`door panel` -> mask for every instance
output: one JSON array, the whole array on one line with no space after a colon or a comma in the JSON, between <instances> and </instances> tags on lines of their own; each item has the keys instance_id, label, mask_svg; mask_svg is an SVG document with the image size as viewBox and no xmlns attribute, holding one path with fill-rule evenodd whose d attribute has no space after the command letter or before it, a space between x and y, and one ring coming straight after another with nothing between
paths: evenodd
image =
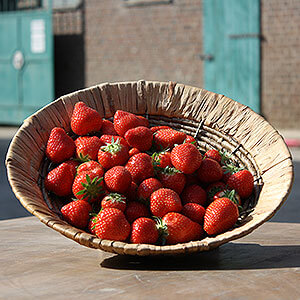
<instances>
[{"instance_id":1,"label":"door panel","mask_svg":"<svg viewBox=\"0 0 300 300\"><path fill-rule=\"evenodd\" d=\"M204 76L205 88L211 91L222 94L246 105L247 105L257 112L260 110L260 19L260 0L204 0L204 53L212 55L214 59L205 61L204 66L205 72Z\"/></svg>"}]
</instances>

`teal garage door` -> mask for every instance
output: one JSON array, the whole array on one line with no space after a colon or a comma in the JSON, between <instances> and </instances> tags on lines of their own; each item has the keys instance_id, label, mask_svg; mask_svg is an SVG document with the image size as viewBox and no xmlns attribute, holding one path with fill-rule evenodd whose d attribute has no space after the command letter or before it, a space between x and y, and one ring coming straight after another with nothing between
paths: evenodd
<instances>
[{"instance_id":1,"label":"teal garage door","mask_svg":"<svg viewBox=\"0 0 300 300\"><path fill-rule=\"evenodd\" d=\"M257 112L260 112L260 0L203 0L203 27L204 55L201 56L204 61L204 86L208 90L222 94L248 106Z\"/></svg>"},{"instance_id":2,"label":"teal garage door","mask_svg":"<svg viewBox=\"0 0 300 300\"><path fill-rule=\"evenodd\" d=\"M28 116L46 104L53 100L54 95L53 66L53 45L52 24L51 1L31 1L36 5L31 7L26 7L26 1L20 1L0 0L0 124L19 125Z\"/></svg>"}]
</instances>

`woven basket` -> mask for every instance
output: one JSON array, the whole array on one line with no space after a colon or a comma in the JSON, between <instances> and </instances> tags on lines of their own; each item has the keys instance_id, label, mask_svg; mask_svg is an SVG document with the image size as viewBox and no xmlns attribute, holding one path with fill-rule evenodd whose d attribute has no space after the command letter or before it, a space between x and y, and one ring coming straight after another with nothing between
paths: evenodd
<instances>
[{"instance_id":1,"label":"woven basket","mask_svg":"<svg viewBox=\"0 0 300 300\"><path fill-rule=\"evenodd\" d=\"M39 218L43 223L64 235L85 246L119 254L142 255L178 254L205 251L215 248L227 242L246 235L272 217L286 199L291 189L293 178L293 167L290 153L282 138L278 133L267 121L247 107L224 96L201 89L180 84L172 83L145 81L136 82L105 83L64 96L53 102L25 120L13 139L8 152L6 161L9 181L16 196L28 211ZM73 227L64 221L59 214L60 203L54 199L49 199L44 190L43 181L47 168L44 152L51 129L56 126L61 127L70 132L70 119L74 104L78 101L83 101L98 111L104 118L111 118L116 110L121 109L145 116L149 119L150 125L168 125L176 129L181 130L196 137L199 147L203 150L214 148L231 152L234 160L251 171L255 180L255 194L246 204L246 209L254 207L251 213L245 215L240 225L222 234L187 243L168 246L159 246L143 244L132 244L116 241L102 240L93 235Z\"/></svg>"}]
</instances>

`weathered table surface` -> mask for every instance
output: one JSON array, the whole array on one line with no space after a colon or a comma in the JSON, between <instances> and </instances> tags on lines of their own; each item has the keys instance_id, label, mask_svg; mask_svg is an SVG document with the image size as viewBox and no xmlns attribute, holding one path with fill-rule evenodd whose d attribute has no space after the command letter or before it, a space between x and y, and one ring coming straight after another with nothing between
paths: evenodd
<instances>
[{"instance_id":1,"label":"weathered table surface","mask_svg":"<svg viewBox=\"0 0 300 300\"><path fill-rule=\"evenodd\" d=\"M168 257L146 258L115 255L84 247L64 237L41 223L34 217L0 221L0 299L154 299L265 299L300 299L300 224L267 222L248 236L222 246L218 249L212 251L184 257Z\"/></svg>"}]
</instances>

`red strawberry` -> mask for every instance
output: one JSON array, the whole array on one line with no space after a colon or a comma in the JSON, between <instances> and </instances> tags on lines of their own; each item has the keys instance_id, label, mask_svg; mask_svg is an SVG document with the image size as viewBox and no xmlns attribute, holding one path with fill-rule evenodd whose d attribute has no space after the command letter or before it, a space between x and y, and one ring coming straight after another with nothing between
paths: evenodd
<instances>
[{"instance_id":1,"label":"red strawberry","mask_svg":"<svg viewBox=\"0 0 300 300\"><path fill-rule=\"evenodd\" d=\"M183 243L191 241L200 240L203 234L202 226L195 222L194 222L187 217L179 213L173 212L169 212L171 213L166 214L162 219L163 224L167 226L167 230L168 234L166 238L167 244L172 244Z\"/></svg>"},{"instance_id":2,"label":"red strawberry","mask_svg":"<svg viewBox=\"0 0 300 300\"><path fill-rule=\"evenodd\" d=\"M167 188L171 189L175 191L180 195L185 186L186 181L185 176L185 175L175 168L171 167L167 167L165 168L160 170L158 177L163 186Z\"/></svg>"},{"instance_id":3,"label":"red strawberry","mask_svg":"<svg viewBox=\"0 0 300 300\"><path fill-rule=\"evenodd\" d=\"M140 122L140 126L149 127L149 123L148 119L142 116L138 115L137 114L137 118L138 118Z\"/></svg>"},{"instance_id":4,"label":"red strawberry","mask_svg":"<svg viewBox=\"0 0 300 300\"><path fill-rule=\"evenodd\" d=\"M195 139L195 138L190 135L187 135L185 141L184 139L184 143L190 143L195 145L195 147L197 143Z\"/></svg>"},{"instance_id":5,"label":"red strawberry","mask_svg":"<svg viewBox=\"0 0 300 300\"><path fill-rule=\"evenodd\" d=\"M112 122L108 120L103 119L102 124L101 131L101 135L118 135L114 128L114 126Z\"/></svg>"},{"instance_id":6,"label":"red strawberry","mask_svg":"<svg viewBox=\"0 0 300 300\"><path fill-rule=\"evenodd\" d=\"M93 216L92 216L89 221L88 224L88 230L90 233L95 235L95 230L97 219L97 215Z\"/></svg>"},{"instance_id":7,"label":"red strawberry","mask_svg":"<svg viewBox=\"0 0 300 300\"><path fill-rule=\"evenodd\" d=\"M130 173L125 167L121 166L115 166L107 171L104 176L104 180L107 188L109 191L123 194L124 193L129 189L132 181L132 178Z\"/></svg>"},{"instance_id":8,"label":"red strawberry","mask_svg":"<svg viewBox=\"0 0 300 300\"><path fill-rule=\"evenodd\" d=\"M126 219L124 213L118 209L114 208L106 208L101 210L98 216L96 224L95 232L97 236L101 239L113 240L118 241L125 241L130 234L130 225Z\"/></svg>"},{"instance_id":9,"label":"red strawberry","mask_svg":"<svg viewBox=\"0 0 300 300\"><path fill-rule=\"evenodd\" d=\"M131 147L134 147L141 151L146 151L150 149L152 145L153 135L152 131L148 128L146 127L140 126L128 130L125 134L124 137L128 143Z\"/></svg>"},{"instance_id":10,"label":"red strawberry","mask_svg":"<svg viewBox=\"0 0 300 300\"><path fill-rule=\"evenodd\" d=\"M184 205L182 210L181 213L193 221L199 223L199 224L203 224L205 212L205 208L201 205L196 203L188 203Z\"/></svg>"},{"instance_id":11,"label":"red strawberry","mask_svg":"<svg viewBox=\"0 0 300 300\"><path fill-rule=\"evenodd\" d=\"M127 142L123 137L116 135L102 135L100 138L101 142L104 144L109 144L114 141L119 141L119 143L127 148L129 152L130 147Z\"/></svg>"},{"instance_id":12,"label":"red strawberry","mask_svg":"<svg viewBox=\"0 0 300 300\"><path fill-rule=\"evenodd\" d=\"M102 199L101 204L102 209L107 208L115 208L120 210L123 212L125 211L126 207L126 197L118 193L110 193Z\"/></svg>"},{"instance_id":13,"label":"red strawberry","mask_svg":"<svg viewBox=\"0 0 300 300\"><path fill-rule=\"evenodd\" d=\"M192 185L194 184L198 184L198 180L197 173L193 173L191 174L185 174L186 180L186 186Z\"/></svg>"},{"instance_id":14,"label":"red strawberry","mask_svg":"<svg viewBox=\"0 0 300 300\"><path fill-rule=\"evenodd\" d=\"M78 135L85 135L91 132L95 132L100 130L102 126L102 118L99 113L95 110L89 107L83 102L77 102L74 107L74 109L71 118L71 128L74 133Z\"/></svg>"},{"instance_id":15,"label":"red strawberry","mask_svg":"<svg viewBox=\"0 0 300 300\"><path fill-rule=\"evenodd\" d=\"M141 153L141 151L136 148L131 148L129 151L129 156L131 157L136 154Z\"/></svg>"},{"instance_id":16,"label":"red strawberry","mask_svg":"<svg viewBox=\"0 0 300 300\"><path fill-rule=\"evenodd\" d=\"M148 178L142 182L138 188L138 198L143 200L147 200L149 201L151 194L155 191L163 187L162 183L157 179L155 178Z\"/></svg>"},{"instance_id":17,"label":"red strawberry","mask_svg":"<svg viewBox=\"0 0 300 300\"><path fill-rule=\"evenodd\" d=\"M135 220L141 217L149 217L150 215L149 208L148 210L147 206L141 203L136 201L131 201L133 202L128 202L125 212L126 218L127 219L129 223L131 223Z\"/></svg>"},{"instance_id":18,"label":"red strawberry","mask_svg":"<svg viewBox=\"0 0 300 300\"><path fill-rule=\"evenodd\" d=\"M196 203L201 205L204 206L206 202L207 196L205 191L203 188L196 184L188 186L183 190L183 191L181 195L182 202L183 204L190 203Z\"/></svg>"},{"instance_id":19,"label":"red strawberry","mask_svg":"<svg viewBox=\"0 0 300 300\"><path fill-rule=\"evenodd\" d=\"M233 226L237 222L239 215L239 211L237 205L231 200L227 198L219 198L214 201L207 207L206 212L204 218L204 224L203 228L209 235L213 235L225 232Z\"/></svg>"},{"instance_id":20,"label":"red strawberry","mask_svg":"<svg viewBox=\"0 0 300 300\"><path fill-rule=\"evenodd\" d=\"M202 157L199 151L196 147L196 146L190 143L184 143L173 148L172 152L171 153L171 161L174 167L182 172L186 174L191 174L195 172L200 166L202 161Z\"/></svg>"},{"instance_id":21,"label":"red strawberry","mask_svg":"<svg viewBox=\"0 0 300 300\"><path fill-rule=\"evenodd\" d=\"M154 133L158 131L158 130L167 129L171 129L171 127L167 126L153 126L155 127L151 127L150 130Z\"/></svg>"},{"instance_id":22,"label":"red strawberry","mask_svg":"<svg viewBox=\"0 0 300 300\"><path fill-rule=\"evenodd\" d=\"M222 180L224 183L228 183L227 182L229 178L232 174L230 171L225 168L223 170L223 175Z\"/></svg>"},{"instance_id":23,"label":"red strawberry","mask_svg":"<svg viewBox=\"0 0 300 300\"><path fill-rule=\"evenodd\" d=\"M119 139L116 140L116 142L113 138L111 142L106 144L106 146L101 146L98 153L98 160L101 165L106 169L109 169L115 166L120 166L124 165L127 161L129 157L128 149L124 146L121 144Z\"/></svg>"},{"instance_id":24,"label":"red strawberry","mask_svg":"<svg viewBox=\"0 0 300 300\"><path fill-rule=\"evenodd\" d=\"M63 128L56 127L51 130L51 132L47 143L46 150L46 155L49 159L55 163L59 163L64 161L72 157L75 151L76 146L74 142L71 137L69 137Z\"/></svg>"},{"instance_id":25,"label":"red strawberry","mask_svg":"<svg viewBox=\"0 0 300 300\"><path fill-rule=\"evenodd\" d=\"M123 137L128 130L136 127L145 125L145 121L140 118L139 118L134 114L120 110L115 111L114 120L114 127L116 131L119 135Z\"/></svg>"},{"instance_id":26,"label":"red strawberry","mask_svg":"<svg viewBox=\"0 0 300 300\"><path fill-rule=\"evenodd\" d=\"M72 186L73 182L76 172L76 167L78 163L74 161L68 161L63 163L62 163L57 167L49 172L46 177L45 180L45 188L49 191L50 191L59 196L67 196L71 194L72 192Z\"/></svg>"},{"instance_id":27,"label":"red strawberry","mask_svg":"<svg viewBox=\"0 0 300 300\"><path fill-rule=\"evenodd\" d=\"M140 153L131 157L128 161L125 167L131 173L132 179L135 183L139 184L141 182L146 179L154 176L154 169L153 167L151 158L148 154L144 153Z\"/></svg>"},{"instance_id":28,"label":"red strawberry","mask_svg":"<svg viewBox=\"0 0 300 300\"><path fill-rule=\"evenodd\" d=\"M169 212L180 212L182 208L182 206L180 198L178 194L173 190L165 188L161 188L152 193L150 199L150 209L153 215L158 217L162 217L168 213Z\"/></svg>"},{"instance_id":29,"label":"red strawberry","mask_svg":"<svg viewBox=\"0 0 300 300\"><path fill-rule=\"evenodd\" d=\"M99 200L104 192L103 177L100 178L97 174L90 172L82 172L75 177L72 188L73 193L76 198L92 202Z\"/></svg>"},{"instance_id":30,"label":"red strawberry","mask_svg":"<svg viewBox=\"0 0 300 300\"><path fill-rule=\"evenodd\" d=\"M132 227L130 240L132 243L141 244L155 244L157 241L159 236L155 221L149 218L142 217L137 219L132 223L131 229Z\"/></svg>"},{"instance_id":31,"label":"red strawberry","mask_svg":"<svg viewBox=\"0 0 300 300\"><path fill-rule=\"evenodd\" d=\"M223 182L218 181L218 182L213 183L209 185L206 189L207 197L207 201L209 205L213 200L214 195L218 192L223 190L226 189L226 184Z\"/></svg>"},{"instance_id":32,"label":"red strawberry","mask_svg":"<svg viewBox=\"0 0 300 300\"><path fill-rule=\"evenodd\" d=\"M128 190L126 191L125 196L126 196L128 201L134 201L138 199L138 192L137 194L138 185L134 182L132 181L130 186Z\"/></svg>"},{"instance_id":33,"label":"red strawberry","mask_svg":"<svg viewBox=\"0 0 300 300\"><path fill-rule=\"evenodd\" d=\"M223 171L220 165L217 161L214 160L209 158L204 158L197 172L198 178L201 182L208 183L212 183L221 180L221 179L223 175Z\"/></svg>"},{"instance_id":34,"label":"red strawberry","mask_svg":"<svg viewBox=\"0 0 300 300\"><path fill-rule=\"evenodd\" d=\"M204 155L204 157L212 159L216 161L220 164L221 163L221 159L222 159L221 155L219 151L214 149L210 149L212 150L208 150Z\"/></svg>"},{"instance_id":35,"label":"red strawberry","mask_svg":"<svg viewBox=\"0 0 300 300\"><path fill-rule=\"evenodd\" d=\"M186 134L182 132L171 129L163 129L158 131L157 131L154 136L154 143L157 149L159 150L163 150L168 148L172 148L175 144L182 144L186 137Z\"/></svg>"},{"instance_id":36,"label":"red strawberry","mask_svg":"<svg viewBox=\"0 0 300 300\"><path fill-rule=\"evenodd\" d=\"M85 172L91 172L97 174L97 175L99 178L103 176L104 172L104 170L100 164L97 162L92 160L87 162L86 162L79 165L77 169L77 174L79 174Z\"/></svg>"},{"instance_id":37,"label":"red strawberry","mask_svg":"<svg viewBox=\"0 0 300 300\"><path fill-rule=\"evenodd\" d=\"M156 167L163 168L168 167L166 166L172 167L171 158L171 152L166 151L162 151L157 153L156 152L152 154L152 162L155 168Z\"/></svg>"},{"instance_id":38,"label":"red strawberry","mask_svg":"<svg viewBox=\"0 0 300 300\"><path fill-rule=\"evenodd\" d=\"M80 137L75 140L76 150L76 154L77 158L84 162L90 160L97 160L98 153L100 146L102 146L103 145L99 138L95 136L89 137L91 136L82 136L84 137Z\"/></svg>"},{"instance_id":39,"label":"red strawberry","mask_svg":"<svg viewBox=\"0 0 300 300\"><path fill-rule=\"evenodd\" d=\"M70 224L76 227L81 229L85 228L88 224L89 220L89 213L90 213L92 209L91 205L87 202L83 200L76 200L78 201L73 201L65 205L61 208L61 212L65 220Z\"/></svg>"},{"instance_id":40,"label":"red strawberry","mask_svg":"<svg viewBox=\"0 0 300 300\"><path fill-rule=\"evenodd\" d=\"M227 182L227 184L230 189L234 189L240 196L241 198L245 198L249 197L252 193L254 185L254 180L252 174L247 170L242 170L235 173L230 176Z\"/></svg>"}]
</instances>

